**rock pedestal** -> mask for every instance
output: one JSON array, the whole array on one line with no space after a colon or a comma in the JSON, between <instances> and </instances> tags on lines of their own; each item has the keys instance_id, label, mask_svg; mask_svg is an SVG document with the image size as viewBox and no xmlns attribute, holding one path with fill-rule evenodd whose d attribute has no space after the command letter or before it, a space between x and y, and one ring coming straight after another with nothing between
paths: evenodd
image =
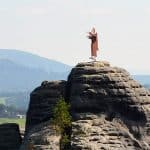
<instances>
[{"instance_id":1,"label":"rock pedestal","mask_svg":"<svg viewBox=\"0 0 150 150\"><path fill-rule=\"evenodd\" d=\"M21 144L21 139L22 141L21 136L19 130L19 126L17 124L13 123L7 123L5 124L1 124L0 127L0 150L18 150Z\"/></svg>"},{"instance_id":2,"label":"rock pedestal","mask_svg":"<svg viewBox=\"0 0 150 150\"><path fill-rule=\"evenodd\" d=\"M87 149L91 150L108 149L135 149L150 148L150 137L149 139L150 121L149 117L150 109L150 94L148 90L147 90L134 80L131 77L127 71L123 69L115 67L111 67L108 62L89 62L87 63L80 63L74 68L72 70L68 80L68 87L67 91L69 100L71 104L72 115L74 119L72 129L72 137L71 141L73 149Z\"/></svg>"}]
</instances>

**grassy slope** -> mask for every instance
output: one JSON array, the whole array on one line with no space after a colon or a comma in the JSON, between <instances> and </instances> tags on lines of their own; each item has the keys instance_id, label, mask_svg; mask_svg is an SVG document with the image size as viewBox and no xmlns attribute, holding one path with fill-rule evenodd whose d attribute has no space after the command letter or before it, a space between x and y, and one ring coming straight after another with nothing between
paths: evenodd
<instances>
[{"instance_id":1,"label":"grassy slope","mask_svg":"<svg viewBox=\"0 0 150 150\"><path fill-rule=\"evenodd\" d=\"M0 124L7 123L15 123L19 124L20 129L21 128L25 128L25 119L11 118L0 118Z\"/></svg>"},{"instance_id":2,"label":"grassy slope","mask_svg":"<svg viewBox=\"0 0 150 150\"><path fill-rule=\"evenodd\" d=\"M0 97L0 104L4 104L5 106L5 97Z\"/></svg>"}]
</instances>

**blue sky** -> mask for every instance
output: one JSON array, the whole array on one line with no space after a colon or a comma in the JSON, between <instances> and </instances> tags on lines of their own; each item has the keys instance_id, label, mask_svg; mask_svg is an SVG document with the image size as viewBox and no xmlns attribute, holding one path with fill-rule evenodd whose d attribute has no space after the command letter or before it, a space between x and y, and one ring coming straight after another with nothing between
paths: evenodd
<instances>
[{"instance_id":1,"label":"blue sky","mask_svg":"<svg viewBox=\"0 0 150 150\"><path fill-rule=\"evenodd\" d=\"M133 73L150 74L150 63L149 59L150 55L150 0L76 0L12 0L14 1L6 0L0 0L0 48L4 48L17 49L34 53L47 58L53 59L72 65L74 65L82 61L89 61L90 51L90 42L86 37L86 33L94 26L95 26L99 36L99 40L100 50L98 60L107 60L113 65L123 67Z\"/></svg>"}]
</instances>

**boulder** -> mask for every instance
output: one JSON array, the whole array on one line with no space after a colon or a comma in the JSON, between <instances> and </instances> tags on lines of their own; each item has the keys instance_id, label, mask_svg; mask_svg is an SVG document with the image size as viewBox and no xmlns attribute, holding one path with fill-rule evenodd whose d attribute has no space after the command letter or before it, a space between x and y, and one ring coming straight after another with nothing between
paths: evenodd
<instances>
[{"instance_id":1,"label":"boulder","mask_svg":"<svg viewBox=\"0 0 150 150\"><path fill-rule=\"evenodd\" d=\"M45 81L43 82L42 82L41 86L37 88L31 93L30 97L30 101L27 113L26 122L26 131L27 133L28 129L34 127L34 126L46 121L50 120L51 119L54 105L55 105L61 96L64 97L65 93L65 91L66 81L55 81L47 82L49 81Z\"/></svg>"},{"instance_id":2,"label":"boulder","mask_svg":"<svg viewBox=\"0 0 150 150\"><path fill-rule=\"evenodd\" d=\"M1 124L0 127L0 150L18 150L21 144L22 139L21 138L20 131L19 133L19 128L18 124L12 123L4 123L6 124Z\"/></svg>"}]
</instances>

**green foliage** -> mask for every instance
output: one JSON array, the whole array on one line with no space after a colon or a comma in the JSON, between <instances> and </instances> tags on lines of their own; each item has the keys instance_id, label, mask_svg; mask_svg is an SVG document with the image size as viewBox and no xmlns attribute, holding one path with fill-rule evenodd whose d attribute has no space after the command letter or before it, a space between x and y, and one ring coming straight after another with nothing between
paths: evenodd
<instances>
[{"instance_id":1,"label":"green foliage","mask_svg":"<svg viewBox=\"0 0 150 150\"><path fill-rule=\"evenodd\" d=\"M56 131L62 134L64 132L65 128L71 127L71 117L69 112L70 106L71 105L69 105L65 102L64 98L61 97L57 103L53 111L53 117L52 122L55 127Z\"/></svg>"},{"instance_id":2,"label":"green foliage","mask_svg":"<svg viewBox=\"0 0 150 150\"><path fill-rule=\"evenodd\" d=\"M29 92L3 92L5 93L1 92L0 93L0 103L3 103L7 106L14 106L18 109L25 110L27 110L29 101L29 94L30 96Z\"/></svg>"},{"instance_id":3,"label":"green foliage","mask_svg":"<svg viewBox=\"0 0 150 150\"><path fill-rule=\"evenodd\" d=\"M0 117L3 118L16 118L17 114L25 115L27 113L23 110L20 110L14 106L13 105L7 106L3 104L0 103Z\"/></svg>"},{"instance_id":4,"label":"green foliage","mask_svg":"<svg viewBox=\"0 0 150 150\"><path fill-rule=\"evenodd\" d=\"M66 146L70 143L69 136L67 134L63 134L65 135L62 135L61 142L61 149L65 149Z\"/></svg>"},{"instance_id":5,"label":"green foliage","mask_svg":"<svg viewBox=\"0 0 150 150\"><path fill-rule=\"evenodd\" d=\"M71 122L71 116L69 112L70 106L71 105L69 105L65 102L64 98L61 97L54 108L53 112L53 116L52 123L55 128L57 134L61 134L60 147L61 150L69 149L68 148L69 145L70 147L70 138L69 134L70 136Z\"/></svg>"}]
</instances>

